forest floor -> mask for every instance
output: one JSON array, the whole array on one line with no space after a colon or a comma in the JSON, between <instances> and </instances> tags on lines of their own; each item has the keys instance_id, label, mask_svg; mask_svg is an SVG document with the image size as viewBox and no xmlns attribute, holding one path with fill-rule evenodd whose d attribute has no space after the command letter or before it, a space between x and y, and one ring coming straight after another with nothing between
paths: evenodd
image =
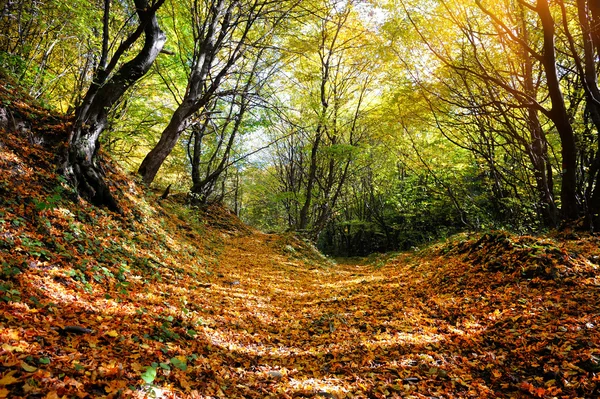
<instances>
[{"instance_id":1,"label":"forest floor","mask_svg":"<svg viewBox=\"0 0 600 399\"><path fill-rule=\"evenodd\" d=\"M460 236L420 251L360 259L334 261L319 254L311 245L290 235L269 235L250 229L223 208L191 209L177 195L160 202L156 193L140 191L132 180L107 163L107 173L125 213L121 216L82 202L53 170L66 121L23 103L11 111L11 123L0 135L0 398L162 397L167 398L467 398L576 398L600 397L600 285L598 237L570 233L544 238L512 235L502 232ZM4 98L10 98L11 90L5 88Z\"/></svg>"}]
</instances>

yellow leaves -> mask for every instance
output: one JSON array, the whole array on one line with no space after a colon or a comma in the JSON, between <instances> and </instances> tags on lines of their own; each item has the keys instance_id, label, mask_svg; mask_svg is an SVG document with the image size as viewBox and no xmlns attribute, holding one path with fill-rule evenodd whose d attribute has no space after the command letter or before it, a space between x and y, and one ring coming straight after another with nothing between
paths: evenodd
<instances>
[{"instance_id":1,"label":"yellow leaves","mask_svg":"<svg viewBox=\"0 0 600 399\"><path fill-rule=\"evenodd\" d=\"M2 349L8 352L17 352L21 353L25 351L20 347L11 345L7 343L2 345Z\"/></svg>"},{"instance_id":2,"label":"yellow leaves","mask_svg":"<svg viewBox=\"0 0 600 399\"><path fill-rule=\"evenodd\" d=\"M27 372L32 373L36 371L37 369L37 367L32 366L26 363L27 362L22 362L21 365L22 369L26 371Z\"/></svg>"},{"instance_id":3,"label":"yellow leaves","mask_svg":"<svg viewBox=\"0 0 600 399\"><path fill-rule=\"evenodd\" d=\"M10 371L0 379L0 386L4 386L13 384L19 381L20 380L12 376L17 372L15 371Z\"/></svg>"},{"instance_id":4,"label":"yellow leaves","mask_svg":"<svg viewBox=\"0 0 600 399\"><path fill-rule=\"evenodd\" d=\"M136 372L139 372L145 368L141 365L141 364L137 362L132 362L130 366L131 366L132 370Z\"/></svg>"},{"instance_id":5,"label":"yellow leaves","mask_svg":"<svg viewBox=\"0 0 600 399\"><path fill-rule=\"evenodd\" d=\"M100 375L105 376L110 376L119 375L122 373L123 369L123 365L115 359L111 359L109 362L101 366L98 371L99 371Z\"/></svg>"},{"instance_id":6,"label":"yellow leaves","mask_svg":"<svg viewBox=\"0 0 600 399\"><path fill-rule=\"evenodd\" d=\"M4 331L2 335L11 340L12 340L16 341L20 339L19 333L17 330L13 329L8 329Z\"/></svg>"},{"instance_id":7,"label":"yellow leaves","mask_svg":"<svg viewBox=\"0 0 600 399\"><path fill-rule=\"evenodd\" d=\"M0 388L0 398L7 398L9 393L10 393L8 389L4 388Z\"/></svg>"},{"instance_id":8,"label":"yellow leaves","mask_svg":"<svg viewBox=\"0 0 600 399\"><path fill-rule=\"evenodd\" d=\"M191 381L184 375L180 375L179 378L179 383L184 390L189 392L192 388Z\"/></svg>"},{"instance_id":9,"label":"yellow leaves","mask_svg":"<svg viewBox=\"0 0 600 399\"><path fill-rule=\"evenodd\" d=\"M128 380L111 380L105 388L105 391L110 394L111 393L116 393L126 388L128 384Z\"/></svg>"},{"instance_id":10,"label":"yellow leaves","mask_svg":"<svg viewBox=\"0 0 600 399\"><path fill-rule=\"evenodd\" d=\"M107 331L106 335L111 337L114 338L118 337L119 335L119 334L116 330L112 330L108 332Z\"/></svg>"}]
</instances>

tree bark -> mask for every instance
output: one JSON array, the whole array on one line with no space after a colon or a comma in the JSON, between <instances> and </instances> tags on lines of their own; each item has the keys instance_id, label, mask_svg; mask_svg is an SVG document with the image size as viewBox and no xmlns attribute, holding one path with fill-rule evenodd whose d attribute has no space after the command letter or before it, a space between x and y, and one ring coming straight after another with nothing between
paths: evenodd
<instances>
[{"instance_id":1,"label":"tree bark","mask_svg":"<svg viewBox=\"0 0 600 399\"><path fill-rule=\"evenodd\" d=\"M189 123L189 117L193 112L190 104L184 101L177 109L171 118L168 125L163 131L157 144L146 156L139 167L138 172L142 177L144 184L149 185L154 179L160 167L164 161L171 152L177 143L181 134L187 127Z\"/></svg>"},{"instance_id":2,"label":"tree bark","mask_svg":"<svg viewBox=\"0 0 600 399\"><path fill-rule=\"evenodd\" d=\"M323 127L319 126L311 149L311 153L309 171L307 179L306 197L303 205L300 211L299 219L299 223L296 230L306 230L308 226L308 214L312 200L314 184L316 179L317 161L318 151L322 134L321 129Z\"/></svg>"},{"instance_id":3,"label":"tree bark","mask_svg":"<svg viewBox=\"0 0 600 399\"><path fill-rule=\"evenodd\" d=\"M577 183L576 179L577 157L577 147L575 142L574 131L569 119L557 71L557 63L555 51L555 23L549 7L548 0L537 0L536 10L541 20L543 31L543 53L541 59L546 78L548 90L552 106L549 115L559 133L561 144L562 166L561 201L561 211L563 219L567 222L572 222L580 216L580 205L577 200Z\"/></svg>"},{"instance_id":4,"label":"tree bark","mask_svg":"<svg viewBox=\"0 0 600 399\"><path fill-rule=\"evenodd\" d=\"M98 158L99 145L98 140L108 123L108 113L120 99L127 90L147 72L162 49L166 40L166 36L159 27L155 13L165 0L160 0L150 8L147 0L134 0L139 20L139 29L125 42L130 42L130 46L136 41L136 37L143 31L145 37L144 46L134 58L125 64L108 80L111 65L116 65L117 61L114 57L119 57L127 50L121 46L117 51L110 64L106 65L105 54L102 55L103 62L95 74L95 78L82 103L76 112L74 124L69 137L66 159L62 168L65 175L74 185L80 195L96 205L106 206L115 211L120 211L117 202L111 193L104 177L104 173Z\"/></svg>"},{"instance_id":5,"label":"tree bark","mask_svg":"<svg viewBox=\"0 0 600 399\"><path fill-rule=\"evenodd\" d=\"M600 90L598 86L596 60L596 52L600 50L600 28L597 24L600 5L597 1L577 0L578 15L581 27L582 34L584 66L579 68L584 70L580 72L585 89L587 109L597 134L597 149L589 167L588 186L585 193L586 207L585 223L587 228L593 231L600 229Z\"/></svg>"},{"instance_id":6,"label":"tree bark","mask_svg":"<svg viewBox=\"0 0 600 399\"><path fill-rule=\"evenodd\" d=\"M244 73L239 76L230 99L228 115L219 127L221 132L218 144L212 150L212 155L207 163L204 177L200 176L201 143L202 135L196 135L194 143L194 150L192 160L192 184L191 193L201 202L207 201L214 190L215 185L224 172L231 166L230 157L244 117L252 99L251 89L254 84L256 92L260 91L259 85L255 85L255 78L261 59L262 51L257 54L244 84ZM209 122L211 112L207 112L203 131ZM225 140L228 133L230 138ZM229 127L233 121L233 127ZM218 107L215 102L214 107Z\"/></svg>"},{"instance_id":7,"label":"tree bark","mask_svg":"<svg viewBox=\"0 0 600 399\"><path fill-rule=\"evenodd\" d=\"M541 207L541 213L543 224L547 227L556 227L558 222L558 211L554 200L554 196L552 184L552 170L548 156L548 143L538 116L538 110L534 107L528 107L527 112L527 122L530 134L530 143L527 147L527 151L534 170L534 177ZM532 98L537 98L537 93L534 82L533 62L531 54L524 48L522 54L524 61L524 89L526 94ZM522 36L525 43L529 43L529 32L526 23L524 10L524 6L520 3L520 14L522 29Z\"/></svg>"}]
</instances>

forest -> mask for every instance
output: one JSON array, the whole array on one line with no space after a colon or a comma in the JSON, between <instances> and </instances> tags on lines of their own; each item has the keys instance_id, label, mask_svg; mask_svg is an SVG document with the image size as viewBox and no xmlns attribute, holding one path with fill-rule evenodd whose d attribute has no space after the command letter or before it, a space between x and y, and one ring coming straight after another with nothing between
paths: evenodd
<instances>
[{"instance_id":1,"label":"forest","mask_svg":"<svg viewBox=\"0 0 600 399\"><path fill-rule=\"evenodd\" d=\"M272 397L385 398L512 397L563 398L600 396L599 272L600 178L600 2L586 0L0 0L0 398L164 397L169 398Z\"/></svg>"},{"instance_id":2,"label":"forest","mask_svg":"<svg viewBox=\"0 0 600 399\"><path fill-rule=\"evenodd\" d=\"M89 6L87 2L9 1L3 6L0 60L3 69L35 99L70 118L72 126L62 174L91 202L119 209L102 176L102 154L107 154L148 186L188 193L193 204L224 203L247 223L269 232L296 231L319 243L319 248L336 255L365 255L372 252L405 249L461 231L501 228L520 233L537 233L567 225L593 231L600 222L599 153L600 99L597 77L600 34L598 6L591 1L528 2L388 1L106 1Z\"/></svg>"}]
</instances>

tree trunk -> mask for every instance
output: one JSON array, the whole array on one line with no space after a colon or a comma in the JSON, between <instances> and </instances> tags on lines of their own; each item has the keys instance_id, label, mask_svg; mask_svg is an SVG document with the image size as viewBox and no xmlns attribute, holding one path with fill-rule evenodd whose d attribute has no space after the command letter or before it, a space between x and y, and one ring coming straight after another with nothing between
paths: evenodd
<instances>
[{"instance_id":1,"label":"tree trunk","mask_svg":"<svg viewBox=\"0 0 600 399\"><path fill-rule=\"evenodd\" d=\"M95 79L87 93L83 102L76 112L75 121L68 142L67 156L63 168L63 172L74 185L80 195L96 205L104 205L115 211L120 211L117 203L112 195L104 178L104 173L98 158L99 145L98 140L107 125L108 113L120 99L127 90L147 72L162 49L166 40L166 36L159 27L156 16L156 10L165 0L161 1L151 8L146 0L134 0L138 15L145 37L144 46L134 58L122 66L113 77L106 81L104 65L100 65L101 70L96 73Z\"/></svg>"},{"instance_id":2,"label":"tree trunk","mask_svg":"<svg viewBox=\"0 0 600 399\"><path fill-rule=\"evenodd\" d=\"M254 12L260 8L256 2L246 11L247 17L241 18L243 9L236 14L236 7L241 7L241 3L218 0L210 8L208 18L197 33L192 69L188 82L188 88L182 104L178 107L156 146L147 154L137 172L142 176L143 182L147 185L151 184L163 163L177 143L180 136L189 125L189 118L204 107L213 99L223 80L230 71L233 65L244 55L247 48L247 35L259 15ZM220 56L225 57L219 71L215 71L215 60ZM233 33L240 33L237 41L233 42ZM228 47L231 42L235 43L232 48ZM228 54L223 50L228 49Z\"/></svg>"},{"instance_id":3,"label":"tree trunk","mask_svg":"<svg viewBox=\"0 0 600 399\"><path fill-rule=\"evenodd\" d=\"M550 116L559 134L561 143L562 167L561 202L561 211L563 219L567 222L575 221L580 215L580 206L577 200L577 183L576 179L577 151L573 129L569 119L557 71L557 62L555 52L555 29L554 20L550 11L548 0L538 0L536 9L542 23L543 31L543 53L541 61L544 68L549 94L552 105Z\"/></svg>"},{"instance_id":4,"label":"tree trunk","mask_svg":"<svg viewBox=\"0 0 600 399\"><path fill-rule=\"evenodd\" d=\"M179 106L173 115L167 126L162 133L159 141L153 149L148 153L139 167L138 172L142 177L144 184L149 185L154 179L161 165L174 148L178 141L182 132L186 129L189 122L189 117L194 111L191 104L184 103Z\"/></svg>"},{"instance_id":5,"label":"tree trunk","mask_svg":"<svg viewBox=\"0 0 600 399\"><path fill-rule=\"evenodd\" d=\"M192 169L191 174L193 184L201 180L200 168L200 164L202 152L202 144L210 119L207 114L201 126L195 126L193 129L193 148L191 154L188 154L191 164Z\"/></svg>"},{"instance_id":6,"label":"tree trunk","mask_svg":"<svg viewBox=\"0 0 600 399\"><path fill-rule=\"evenodd\" d=\"M324 208L315 223L311 233L312 233L311 238L316 242L322 232L325 228L337 204L338 199L345 184L348 174L349 168L351 163L351 159L347 159L344 169L337 184L335 191L332 197L329 192L325 201ZM333 188L334 182L331 180L329 190Z\"/></svg>"},{"instance_id":7,"label":"tree trunk","mask_svg":"<svg viewBox=\"0 0 600 399\"><path fill-rule=\"evenodd\" d=\"M537 111L533 109L528 109L529 118L528 122L531 135L531 144L528 148L528 154L533 166L537 192L541 209L541 215L544 226L552 228L557 226L558 220L558 211L554 199L552 187L552 170L549 163L548 154L548 145L541 125L537 116Z\"/></svg>"},{"instance_id":8,"label":"tree trunk","mask_svg":"<svg viewBox=\"0 0 600 399\"><path fill-rule=\"evenodd\" d=\"M231 166L230 159L235 142L244 117L252 98L250 91L251 87L254 82L254 76L258 69L261 52L253 62L253 66L243 88L239 88L243 74L236 84L234 89L235 93L232 96L228 114L220 127L221 134L217 146L213 149L213 153L207 164L204 178L200 178L199 167L201 155L201 142L195 140L194 151L192 161L192 184L191 193L203 201L206 201L213 191L217 181L226 170ZM233 127L231 128L227 142L225 140L230 125L233 120ZM204 129L209 122L210 113L207 113ZM236 111L235 105L238 103L239 107ZM216 109L217 105L215 102L214 106ZM220 153L225 144L224 150ZM235 100L239 97L238 101Z\"/></svg>"},{"instance_id":9,"label":"tree trunk","mask_svg":"<svg viewBox=\"0 0 600 399\"><path fill-rule=\"evenodd\" d=\"M548 142L539 118L537 108L529 106L527 110L527 122L530 134L530 144L526 146L528 155L533 167L534 176L540 207L541 218L545 227L556 227L558 223L558 210L555 203L552 182L552 170L548 155ZM524 74L523 81L525 93L531 98L536 98L538 94L534 81L533 60L530 52L523 48L522 51ZM526 44L530 43L529 32L525 16L525 10L523 4L519 4L520 17L522 30L521 36Z\"/></svg>"},{"instance_id":10,"label":"tree trunk","mask_svg":"<svg viewBox=\"0 0 600 399\"><path fill-rule=\"evenodd\" d=\"M600 230L600 126L597 129L597 148L595 161L592 170L595 171L595 179L591 171L592 181L596 184L590 200L591 229L595 232ZM590 0L588 4L591 15L592 37L594 56L595 60L600 53L600 3L595 0ZM600 97L595 99L600 101Z\"/></svg>"},{"instance_id":11,"label":"tree trunk","mask_svg":"<svg viewBox=\"0 0 600 399\"><path fill-rule=\"evenodd\" d=\"M593 124L596 129L597 139L597 147L594 159L592 159L589 168L588 185L585 195L587 208L585 221L586 227L593 231L600 228L600 90L598 86L596 62L596 52L600 43L599 39L600 35L600 27L597 26L598 20L599 3L596 1L577 0L578 11L578 15L582 31L582 36L584 55L584 64L582 76L586 94L586 102L588 111Z\"/></svg>"},{"instance_id":12,"label":"tree trunk","mask_svg":"<svg viewBox=\"0 0 600 399\"><path fill-rule=\"evenodd\" d=\"M314 185L316 178L317 162L318 150L320 143L322 133L321 132L321 125L317 129L317 133L311 150L311 154L309 170L307 181L306 196L305 201L301 209L299 217L299 225L297 226L297 230L305 230L308 226L308 214L312 200L312 193Z\"/></svg>"}]
</instances>

